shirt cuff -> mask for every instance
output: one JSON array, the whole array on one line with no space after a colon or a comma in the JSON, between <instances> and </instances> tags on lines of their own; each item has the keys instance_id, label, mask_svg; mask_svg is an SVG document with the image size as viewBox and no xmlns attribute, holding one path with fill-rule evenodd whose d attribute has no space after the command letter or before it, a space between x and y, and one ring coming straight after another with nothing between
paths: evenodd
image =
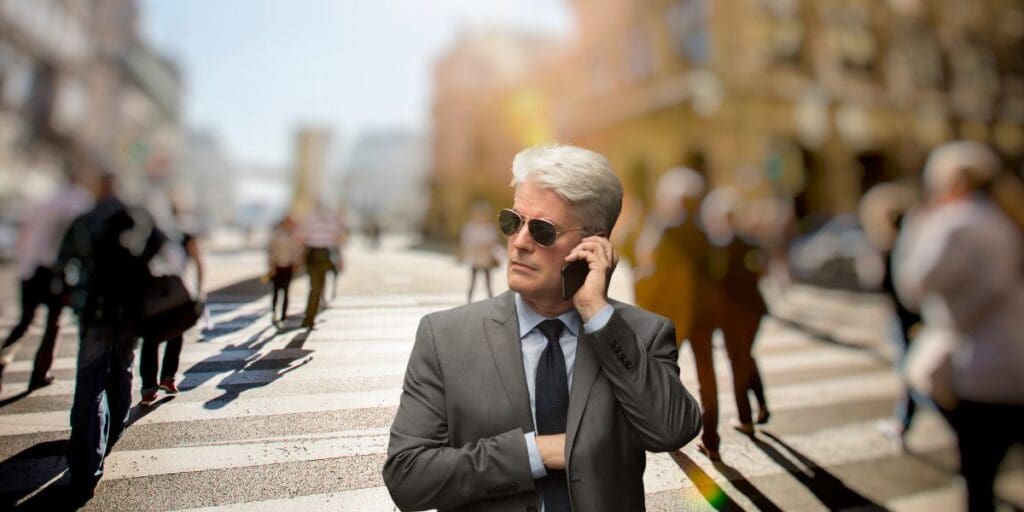
<instances>
[{"instance_id":1,"label":"shirt cuff","mask_svg":"<svg viewBox=\"0 0 1024 512\"><path fill-rule=\"evenodd\" d=\"M524 436L526 443L531 471L532 478L536 480L547 476L546 468L544 467L542 459L539 453L539 449L536 442L535 432L526 432Z\"/></svg>"},{"instance_id":2,"label":"shirt cuff","mask_svg":"<svg viewBox=\"0 0 1024 512\"><path fill-rule=\"evenodd\" d=\"M591 334L604 328L609 321L614 311L612 304L607 304L604 308L592 317L589 321L584 324L584 332L587 334Z\"/></svg>"}]
</instances>

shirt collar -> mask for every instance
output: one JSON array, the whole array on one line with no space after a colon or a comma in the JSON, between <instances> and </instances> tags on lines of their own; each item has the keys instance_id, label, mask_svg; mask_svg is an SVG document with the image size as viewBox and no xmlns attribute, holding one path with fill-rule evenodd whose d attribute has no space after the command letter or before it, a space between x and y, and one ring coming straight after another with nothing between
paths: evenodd
<instances>
[{"instance_id":1,"label":"shirt collar","mask_svg":"<svg viewBox=\"0 0 1024 512\"><path fill-rule=\"evenodd\" d=\"M515 293L514 296L520 332L520 339L524 338L536 327L547 318L534 311L522 298L519 293ZM556 317L561 320L573 337L578 335L577 331L580 324L580 317L578 313L574 308Z\"/></svg>"}]
</instances>

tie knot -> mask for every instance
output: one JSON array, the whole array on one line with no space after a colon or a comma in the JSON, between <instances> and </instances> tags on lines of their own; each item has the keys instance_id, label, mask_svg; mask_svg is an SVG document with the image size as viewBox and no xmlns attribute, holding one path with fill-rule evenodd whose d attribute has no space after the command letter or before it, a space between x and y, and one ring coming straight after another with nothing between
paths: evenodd
<instances>
[{"instance_id":1,"label":"tie knot","mask_svg":"<svg viewBox=\"0 0 1024 512\"><path fill-rule=\"evenodd\" d=\"M539 324L539 328L548 341L551 342L558 343L563 327L563 322L558 319L548 319Z\"/></svg>"}]
</instances>

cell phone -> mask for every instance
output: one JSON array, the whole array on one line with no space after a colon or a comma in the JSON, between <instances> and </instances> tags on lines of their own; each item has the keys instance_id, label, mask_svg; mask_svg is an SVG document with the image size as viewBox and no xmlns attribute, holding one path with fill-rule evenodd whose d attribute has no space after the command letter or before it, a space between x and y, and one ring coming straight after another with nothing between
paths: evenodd
<instances>
[{"instance_id":1,"label":"cell phone","mask_svg":"<svg viewBox=\"0 0 1024 512\"><path fill-rule=\"evenodd\" d=\"M562 296L564 300L570 300L583 285L589 271L589 264L584 260L577 260L564 265L561 270Z\"/></svg>"}]
</instances>

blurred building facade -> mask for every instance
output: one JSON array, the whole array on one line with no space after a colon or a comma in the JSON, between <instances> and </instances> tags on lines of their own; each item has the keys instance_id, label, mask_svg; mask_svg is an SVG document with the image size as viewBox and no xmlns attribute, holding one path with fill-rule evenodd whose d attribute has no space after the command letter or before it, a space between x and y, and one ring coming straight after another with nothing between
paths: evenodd
<instances>
[{"instance_id":1,"label":"blurred building facade","mask_svg":"<svg viewBox=\"0 0 1024 512\"><path fill-rule=\"evenodd\" d=\"M524 146L551 139L551 133L512 133L518 126L513 113L502 109L503 93L521 97L527 116L531 110L539 116L542 111L527 79L532 72L554 57L551 50L561 48L558 41L546 36L480 28L463 33L434 68L433 122L430 173L427 186L430 200L423 230L428 237L453 238L467 216L470 204L477 199L488 200L496 206L506 201L510 160L506 160L503 167L493 167L494 162Z\"/></svg>"},{"instance_id":2,"label":"blurred building facade","mask_svg":"<svg viewBox=\"0 0 1024 512\"><path fill-rule=\"evenodd\" d=\"M235 221L235 183L237 171L225 151L219 139L212 132L199 130L189 130L183 138L174 174L176 193L183 195L198 230L205 231L212 227L230 224Z\"/></svg>"},{"instance_id":3,"label":"blurred building facade","mask_svg":"<svg viewBox=\"0 0 1024 512\"><path fill-rule=\"evenodd\" d=\"M577 26L570 42L543 51L553 58L536 62L512 84L475 83L474 101L459 103L461 118L488 120L468 125L450 121L451 113L435 110L434 129L439 142L458 138L464 160L458 164L481 175L461 183L450 158L434 154L432 206L460 195L461 204L450 211L467 210L470 196L488 194L477 183L491 175L507 182L509 164L516 150L539 139L579 144L605 154L625 179L629 206L643 209L657 176L672 166L687 165L705 174L713 184L735 184L752 196L772 194L793 197L798 216L852 212L861 193L876 182L916 176L930 147L956 136L980 140L995 147L1014 171L1020 168L1024 152L1024 4L1014 0L653 0L648 2L572 0ZM469 51L458 47L438 65L438 106L444 105L442 76L454 57ZM449 237L463 217L450 221ZM485 141L505 140L504 146Z\"/></svg>"},{"instance_id":4,"label":"blurred building facade","mask_svg":"<svg viewBox=\"0 0 1024 512\"><path fill-rule=\"evenodd\" d=\"M300 217L316 208L321 201L328 201L324 204L332 204L334 197L325 196L325 176L330 140L330 131L324 127L307 125L298 127L295 131L294 147L295 151L293 174L293 189L294 193L292 205L290 209L292 213Z\"/></svg>"},{"instance_id":5,"label":"blurred building facade","mask_svg":"<svg viewBox=\"0 0 1024 512\"><path fill-rule=\"evenodd\" d=\"M391 231L410 231L419 228L423 220L427 203L425 192L428 164L428 140L422 135L405 131L380 131L366 134L360 137L353 148L343 173L339 187L344 205L362 221L373 220Z\"/></svg>"},{"instance_id":6,"label":"blurred building facade","mask_svg":"<svg viewBox=\"0 0 1024 512\"><path fill-rule=\"evenodd\" d=\"M134 0L0 0L0 203L5 204L0 216L17 217L26 203L42 195L59 182L63 160L76 148L88 150L105 158L121 173L126 190L142 193L154 182L163 183L173 168L171 164L180 144L179 114L182 85L177 66L150 48L138 35L138 11Z\"/></svg>"}]
</instances>

